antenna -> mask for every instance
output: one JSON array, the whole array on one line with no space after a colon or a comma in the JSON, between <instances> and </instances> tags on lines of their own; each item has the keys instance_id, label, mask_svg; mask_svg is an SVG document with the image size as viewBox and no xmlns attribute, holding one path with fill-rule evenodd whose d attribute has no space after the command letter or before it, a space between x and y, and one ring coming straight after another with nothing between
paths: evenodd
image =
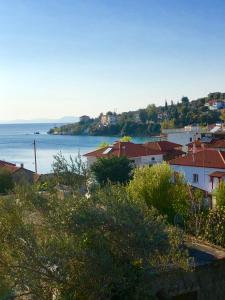
<instances>
[{"instance_id":1,"label":"antenna","mask_svg":"<svg viewBox=\"0 0 225 300\"><path fill-rule=\"evenodd\" d=\"M37 175L37 155L36 144L36 140L34 140L33 145L34 149L34 153L35 167L35 172Z\"/></svg>"}]
</instances>

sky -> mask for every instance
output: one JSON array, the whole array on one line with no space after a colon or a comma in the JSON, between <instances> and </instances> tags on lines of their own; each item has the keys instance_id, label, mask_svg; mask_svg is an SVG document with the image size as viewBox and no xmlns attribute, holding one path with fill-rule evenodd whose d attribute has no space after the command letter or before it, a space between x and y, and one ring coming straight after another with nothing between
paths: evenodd
<instances>
[{"instance_id":1,"label":"sky","mask_svg":"<svg viewBox=\"0 0 225 300\"><path fill-rule=\"evenodd\" d=\"M224 82L225 74L225 0L77 0L0 0L0 120L43 118L55 118L65 116L77 116L85 114L96 116L101 112L114 111L121 112L145 107L149 104L163 105L166 99L177 101L183 96L195 99L217 91L225 92Z\"/></svg>"}]
</instances>

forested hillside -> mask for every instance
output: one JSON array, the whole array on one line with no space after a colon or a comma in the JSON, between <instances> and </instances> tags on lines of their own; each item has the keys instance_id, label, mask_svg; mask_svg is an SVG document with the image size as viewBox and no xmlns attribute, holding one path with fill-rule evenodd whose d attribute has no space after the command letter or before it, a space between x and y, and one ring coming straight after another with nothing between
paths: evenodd
<instances>
[{"instance_id":1,"label":"forested hillside","mask_svg":"<svg viewBox=\"0 0 225 300\"><path fill-rule=\"evenodd\" d=\"M113 116L115 122L106 124L102 122L103 114L96 118L88 120L51 129L49 133L51 134L84 135L104 135L111 136L115 135L122 136L126 135L135 136L140 136L155 135L159 134L162 128L179 128L191 124L197 124L204 126L221 121L221 117L222 109L210 109L208 103L212 102L215 103L225 101L225 93L221 93L211 93L206 97L191 101L190 101L188 97L183 97L180 101L175 104L173 100L169 101L165 101L165 105L157 107L153 104L148 105L146 108L135 111L124 112L120 114L109 112L103 118L108 118Z\"/></svg>"}]
</instances>

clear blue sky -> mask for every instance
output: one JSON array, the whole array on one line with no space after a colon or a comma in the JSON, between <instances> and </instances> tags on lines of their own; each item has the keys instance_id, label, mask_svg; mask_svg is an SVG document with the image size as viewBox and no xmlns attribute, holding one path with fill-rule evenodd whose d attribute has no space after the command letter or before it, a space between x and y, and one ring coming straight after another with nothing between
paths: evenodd
<instances>
[{"instance_id":1,"label":"clear blue sky","mask_svg":"<svg viewBox=\"0 0 225 300\"><path fill-rule=\"evenodd\" d=\"M78 115L85 114L96 115L101 112L115 109L119 112L144 107L151 103L162 104L167 99L179 100L184 94L193 99L215 91L225 91L225 0L78 0L0 0L0 120L24 118L49 117L59 117L65 115Z\"/></svg>"}]
</instances>

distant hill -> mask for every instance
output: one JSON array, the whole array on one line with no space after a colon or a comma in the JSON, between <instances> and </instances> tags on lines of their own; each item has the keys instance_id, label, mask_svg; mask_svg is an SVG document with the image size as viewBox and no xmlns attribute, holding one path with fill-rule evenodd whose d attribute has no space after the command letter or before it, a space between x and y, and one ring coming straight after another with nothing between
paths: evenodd
<instances>
[{"instance_id":1,"label":"distant hill","mask_svg":"<svg viewBox=\"0 0 225 300\"><path fill-rule=\"evenodd\" d=\"M40 118L25 120L20 119L16 120L4 121L0 121L1 124L20 124L43 123L57 123L57 124L61 123L65 124L66 123L75 123L79 121L79 117L67 116L57 119Z\"/></svg>"},{"instance_id":2,"label":"distant hill","mask_svg":"<svg viewBox=\"0 0 225 300\"><path fill-rule=\"evenodd\" d=\"M188 97L184 97L175 104L172 100L168 102L166 100L164 106L155 106L154 104L150 104L145 108L140 109L136 111L130 111L119 114L108 112L105 115L101 113L98 118L88 118L76 123L53 128L49 132L50 134L75 135L118 136L130 135L131 136L147 136L158 135L161 131L161 129L180 128L189 125L197 125L204 126L215 123L221 122L221 118L225 120L225 116L221 117L225 109L225 93L216 92L208 94L208 96L190 101Z\"/></svg>"}]
</instances>

